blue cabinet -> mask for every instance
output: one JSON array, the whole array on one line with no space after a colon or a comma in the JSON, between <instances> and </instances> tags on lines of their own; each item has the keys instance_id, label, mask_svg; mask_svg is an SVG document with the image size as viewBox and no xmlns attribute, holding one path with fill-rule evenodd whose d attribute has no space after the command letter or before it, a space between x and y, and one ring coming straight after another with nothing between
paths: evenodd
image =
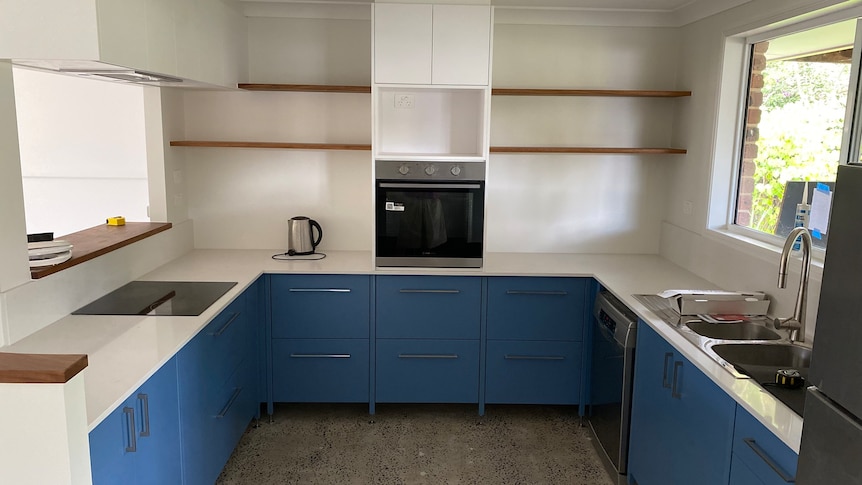
<instances>
[{"instance_id":1,"label":"blue cabinet","mask_svg":"<svg viewBox=\"0 0 862 485\"><path fill-rule=\"evenodd\" d=\"M479 403L480 383L480 347L482 304L482 278L465 276L461 277L439 276L377 276L376 281L375 402L424 403Z\"/></svg>"},{"instance_id":2,"label":"blue cabinet","mask_svg":"<svg viewBox=\"0 0 862 485\"><path fill-rule=\"evenodd\" d=\"M370 402L370 373L371 275L271 275L270 282L271 329L272 400L276 402Z\"/></svg>"},{"instance_id":3,"label":"blue cabinet","mask_svg":"<svg viewBox=\"0 0 862 485\"><path fill-rule=\"evenodd\" d=\"M182 482L181 463L180 431L177 389L177 370L176 359L172 358L89 434L93 484L144 484L163 485L178 484Z\"/></svg>"},{"instance_id":4,"label":"blue cabinet","mask_svg":"<svg viewBox=\"0 0 862 485\"><path fill-rule=\"evenodd\" d=\"M257 339L259 323L247 308L247 296L258 287L254 286L239 296L177 354L178 379L179 383L180 423L182 440L183 484L213 484L247 426L259 412L259 368Z\"/></svg>"},{"instance_id":5,"label":"blue cabinet","mask_svg":"<svg viewBox=\"0 0 862 485\"><path fill-rule=\"evenodd\" d=\"M493 404L581 404L582 345L585 322L588 317L589 279L554 277L489 277L487 284L487 339L485 389L485 402Z\"/></svg>"},{"instance_id":6,"label":"blue cabinet","mask_svg":"<svg viewBox=\"0 0 862 485\"><path fill-rule=\"evenodd\" d=\"M629 454L629 479L639 485L666 484L727 484L730 476L731 449L736 405L733 400L645 323L641 321L638 328Z\"/></svg>"},{"instance_id":7,"label":"blue cabinet","mask_svg":"<svg viewBox=\"0 0 862 485\"><path fill-rule=\"evenodd\" d=\"M737 406L732 449L733 457L731 468L730 485L774 485L785 484L795 479L798 456L741 406Z\"/></svg>"}]
</instances>

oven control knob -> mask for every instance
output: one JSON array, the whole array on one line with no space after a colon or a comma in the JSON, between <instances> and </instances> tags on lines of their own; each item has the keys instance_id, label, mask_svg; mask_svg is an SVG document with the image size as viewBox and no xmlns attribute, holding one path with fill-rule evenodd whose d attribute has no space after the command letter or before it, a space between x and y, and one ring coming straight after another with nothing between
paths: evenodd
<instances>
[{"instance_id":1,"label":"oven control knob","mask_svg":"<svg viewBox=\"0 0 862 485\"><path fill-rule=\"evenodd\" d=\"M402 165L398 168L398 172L403 175L407 175L410 171L410 167L407 165Z\"/></svg>"},{"instance_id":2,"label":"oven control knob","mask_svg":"<svg viewBox=\"0 0 862 485\"><path fill-rule=\"evenodd\" d=\"M453 176L457 176L460 175L461 171L461 167L456 165L451 167L450 172Z\"/></svg>"},{"instance_id":3,"label":"oven control knob","mask_svg":"<svg viewBox=\"0 0 862 485\"><path fill-rule=\"evenodd\" d=\"M435 166L433 165L428 165L424 170L425 173L430 176L434 174L437 170Z\"/></svg>"}]
</instances>

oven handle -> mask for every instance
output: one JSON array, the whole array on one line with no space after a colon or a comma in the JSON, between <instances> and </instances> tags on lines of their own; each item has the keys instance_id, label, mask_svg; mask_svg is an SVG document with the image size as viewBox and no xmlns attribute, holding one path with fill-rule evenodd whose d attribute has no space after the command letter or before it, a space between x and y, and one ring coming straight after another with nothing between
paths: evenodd
<instances>
[{"instance_id":1,"label":"oven handle","mask_svg":"<svg viewBox=\"0 0 862 485\"><path fill-rule=\"evenodd\" d=\"M394 188L417 189L435 190L436 189L481 189L481 184L452 184L432 183L428 184L424 183L380 183L377 185L381 188Z\"/></svg>"}]
</instances>

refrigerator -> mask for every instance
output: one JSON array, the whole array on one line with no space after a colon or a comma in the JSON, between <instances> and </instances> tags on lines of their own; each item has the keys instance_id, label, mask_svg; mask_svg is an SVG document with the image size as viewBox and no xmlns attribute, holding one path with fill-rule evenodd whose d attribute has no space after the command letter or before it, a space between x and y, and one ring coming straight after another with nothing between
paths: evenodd
<instances>
[{"instance_id":1,"label":"refrigerator","mask_svg":"<svg viewBox=\"0 0 862 485\"><path fill-rule=\"evenodd\" d=\"M801 485L830 484L862 484L862 165L845 165L839 167L833 198L828 232L829 240L826 251L810 372L803 418L803 427L796 482Z\"/></svg>"}]
</instances>

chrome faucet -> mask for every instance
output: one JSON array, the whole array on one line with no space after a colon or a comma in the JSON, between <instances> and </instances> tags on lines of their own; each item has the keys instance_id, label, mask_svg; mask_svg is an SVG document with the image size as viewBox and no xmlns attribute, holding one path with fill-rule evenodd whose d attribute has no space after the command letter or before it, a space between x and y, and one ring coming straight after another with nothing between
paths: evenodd
<instances>
[{"instance_id":1,"label":"chrome faucet","mask_svg":"<svg viewBox=\"0 0 862 485\"><path fill-rule=\"evenodd\" d=\"M801 239L802 263L799 286L793 316L784 319L774 318L774 325L776 329L786 328L790 329L789 339L793 342L804 342L805 320L807 301L807 290L810 270L812 241L810 233L805 227L797 227L792 230L786 240L780 256L778 282L778 288L786 288L787 265L792 248L797 238Z\"/></svg>"}]
</instances>

